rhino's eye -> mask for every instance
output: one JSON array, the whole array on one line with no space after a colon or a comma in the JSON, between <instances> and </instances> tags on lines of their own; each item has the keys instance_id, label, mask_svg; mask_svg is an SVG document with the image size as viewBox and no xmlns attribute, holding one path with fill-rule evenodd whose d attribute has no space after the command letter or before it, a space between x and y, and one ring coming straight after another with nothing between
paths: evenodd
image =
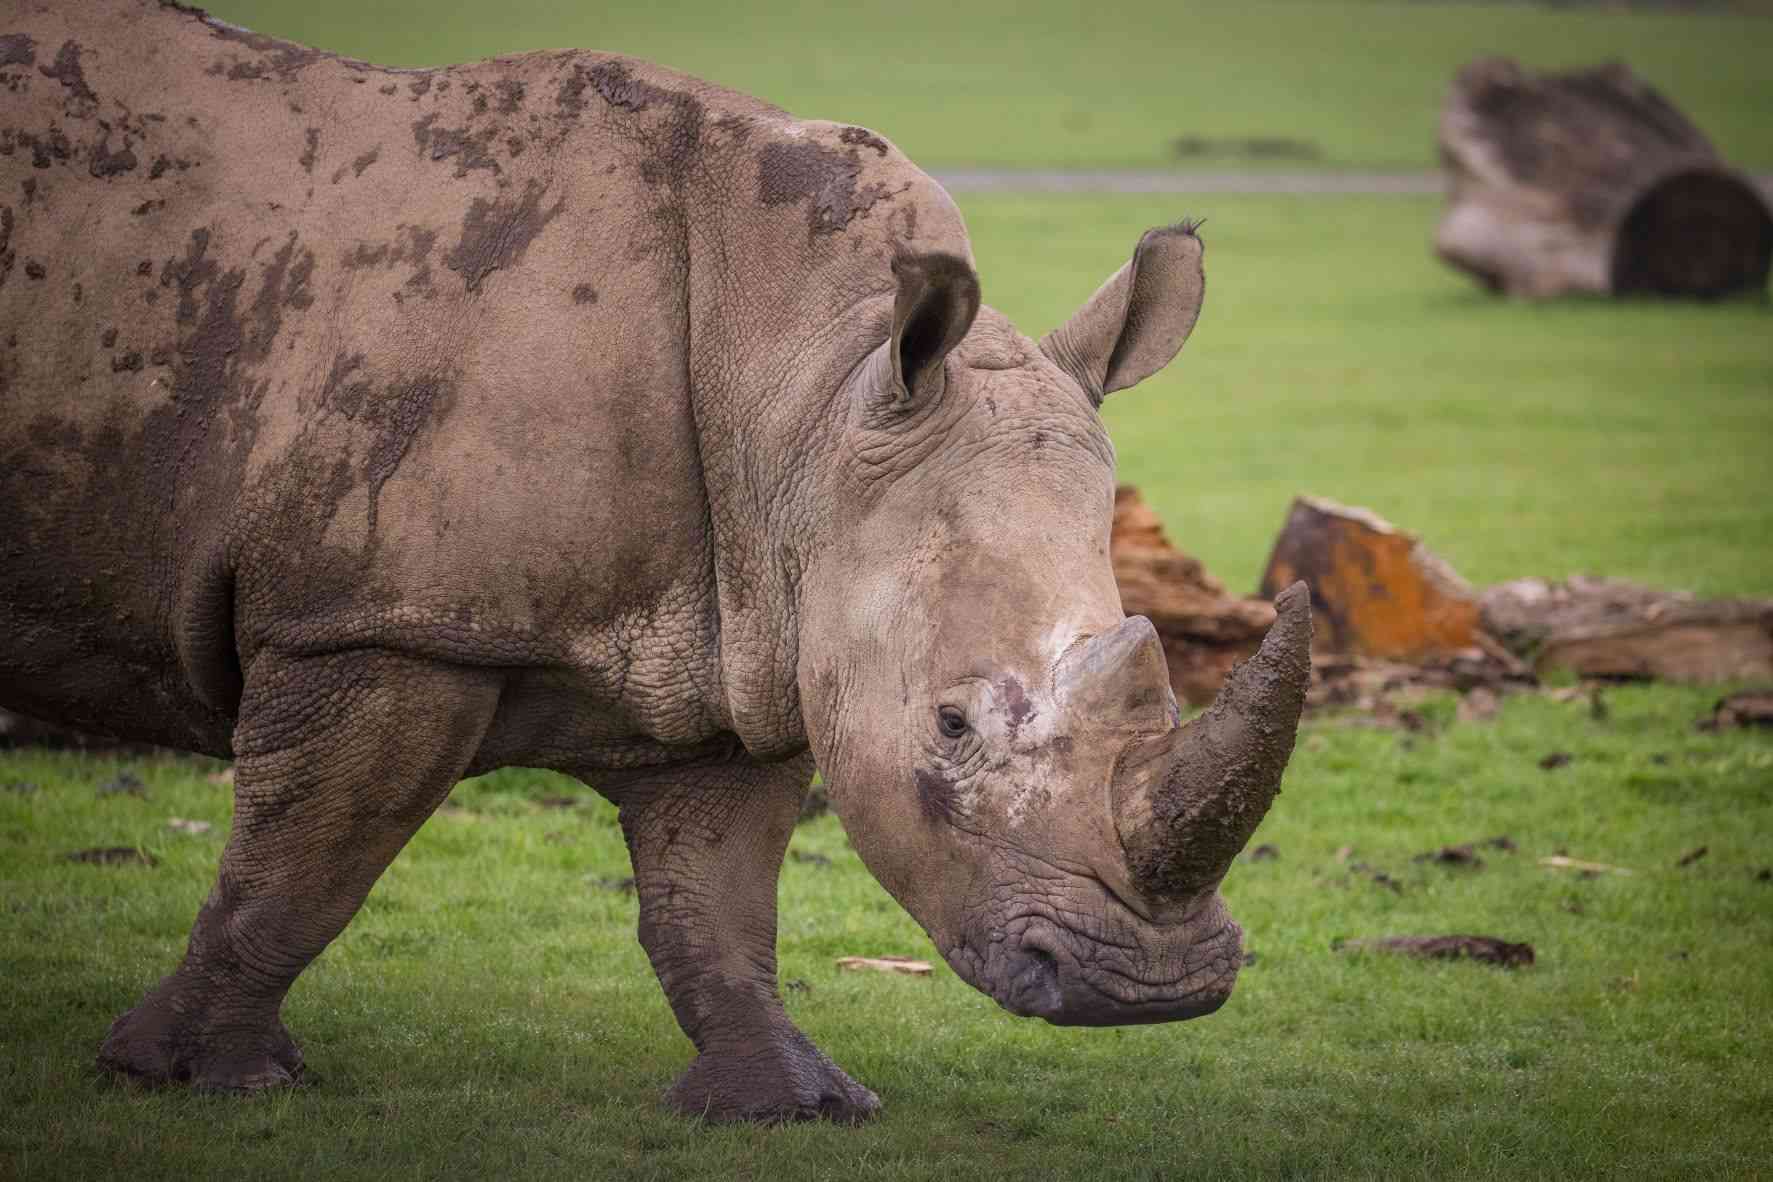
<instances>
[{"instance_id":1,"label":"rhino's eye","mask_svg":"<svg viewBox=\"0 0 1773 1182\"><path fill-rule=\"evenodd\" d=\"M942 706L937 710L939 730L944 737L950 739L957 739L967 732L968 724L964 713L954 706Z\"/></svg>"}]
</instances>

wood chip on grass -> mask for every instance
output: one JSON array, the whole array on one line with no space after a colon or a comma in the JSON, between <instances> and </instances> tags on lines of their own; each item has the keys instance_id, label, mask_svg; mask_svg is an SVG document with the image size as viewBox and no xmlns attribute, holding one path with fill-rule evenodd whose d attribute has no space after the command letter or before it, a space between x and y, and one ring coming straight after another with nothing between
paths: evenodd
<instances>
[{"instance_id":1,"label":"wood chip on grass","mask_svg":"<svg viewBox=\"0 0 1773 1182\"><path fill-rule=\"evenodd\" d=\"M1544 856L1538 860L1539 865L1549 868L1574 870L1586 874L1614 873L1627 876L1634 872L1630 869L1603 863L1576 859L1561 855Z\"/></svg>"},{"instance_id":2,"label":"wood chip on grass","mask_svg":"<svg viewBox=\"0 0 1773 1182\"><path fill-rule=\"evenodd\" d=\"M839 969L850 971L870 971L920 976L929 976L933 966L927 961L898 956L844 956L834 962Z\"/></svg>"}]
</instances>

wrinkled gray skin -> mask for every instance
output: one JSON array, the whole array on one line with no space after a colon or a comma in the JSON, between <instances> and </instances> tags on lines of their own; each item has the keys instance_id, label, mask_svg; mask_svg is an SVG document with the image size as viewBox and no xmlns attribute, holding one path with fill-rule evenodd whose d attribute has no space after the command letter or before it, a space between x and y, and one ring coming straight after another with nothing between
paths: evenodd
<instances>
[{"instance_id":1,"label":"wrinkled gray skin","mask_svg":"<svg viewBox=\"0 0 1773 1182\"><path fill-rule=\"evenodd\" d=\"M1242 953L1216 886L1278 787L1303 693L1310 616L1302 593L1284 595L1276 631L1209 714L1181 728L1151 625L1123 616L1108 561L1113 454L1095 405L1167 364L1192 328L1201 300L1200 243L1187 225L1157 230L1069 323L1035 346L979 300L963 223L944 191L871 131L814 121L637 61L582 52L533 54L447 69L394 72L263 38L151 0L11 3L0 17L0 698L30 715L237 759L235 824L182 964L112 1026L99 1062L145 1079L244 1090L292 1082L303 1063L278 1014L294 978L342 929L388 862L461 776L515 763L580 775L619 805L641 898L640 937L697 1056L668 1095L676 1109L717 1119L864 1118L879 1104L792 1027L776 994L775 877L815 760L865 864L923 925L956 972L1013 1011L1067 1024L1158 1021L1209 1012L1228 996Z\"/></svg>"}]
</instances>

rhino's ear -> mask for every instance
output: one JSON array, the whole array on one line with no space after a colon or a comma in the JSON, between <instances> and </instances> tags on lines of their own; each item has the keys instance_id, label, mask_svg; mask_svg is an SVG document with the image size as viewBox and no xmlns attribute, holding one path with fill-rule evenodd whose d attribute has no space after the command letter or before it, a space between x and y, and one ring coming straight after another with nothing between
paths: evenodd
<instances>
[{"instance_id":1,"label":"rhino's ear","mask_svg":"<svg viewBox=\"0 0 1773 1182\"><path fill-rule=\"evenodd\" d=\"M896 399L901 405L915 405L940 396L943 386L943 358L959 344L972 325L980 306L980 286L972 267L960 257L943 253L914 254L902 253L892 263L897 285L890 344Z\"/></svg>"},{"instance_id":2,"label":"rhino's ear","mask_svg":"<svg viewBox=\"0 0 1773 1182\"><path fill-rule=\"evenodd\" d=\"M1197 320L1204 295L1203 246L1196 232L1199 223L1183 222L1145 232L1130 261L1111 277L1067 323L1047 334L1040 342L1042 352L1075 379L1097 406L1107 394L1134 385L1166 366L1179 352Z\"/></svg>"}]
</instances>

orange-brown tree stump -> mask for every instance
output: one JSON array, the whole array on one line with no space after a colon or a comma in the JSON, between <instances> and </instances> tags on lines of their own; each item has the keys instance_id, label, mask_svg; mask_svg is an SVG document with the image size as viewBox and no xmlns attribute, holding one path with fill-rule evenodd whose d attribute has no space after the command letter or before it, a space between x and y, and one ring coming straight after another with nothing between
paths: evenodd
<instances>
[{"instance_id":1,"label":"orange-brown tree stump","mask_svg":"<svg viewBox=\"0 0 1773 1182\"><path fill-rule=\"evenodd\" d=\"M1439 144L1449 176L1448 204L1435 239L1440 258L1510 296L1537 298L1576 293L1714 297L1766 287L1773 254L1773 214L1751 179L1728 167L1705 136L1663 97L1622 63L1559 74L1533 74L1506 58L1487 58L1470 63L1456 75L1440 121Z\"/></svg>"},{"instance_id":2,"label":"orange-brown tree stump","mask_svg":"<svg viewBox=\"0 0 1773 1182\"><path fill-rule=\"evenodd\" d=\"M1111 559L1126 613L1146 616L1154 623L1164 650L1174 692L1194 706L1211 702L1233 665L1253 655L1275 618L1275 607L1264 600L1232 597L1199 561L1176 549L1165 537L1158 517L1131 485L1117 487L1111 542Z\"/></svg>"},{"instance_id":3,"label":"orange-brown tree stump","mask_svg":"<svg viewBox=\"0 0 1773 1182\"><path fill-rule=\"evenodd\" d=\"M1268 598L1299 578L1311 589L1317 650L1415 663L1466 652L1478 645L1479 601L1469 585L1416 538L1367 511L1316 498L1296 497L1268 562L1258 594Z\"/></svg>"}]
</instances>

